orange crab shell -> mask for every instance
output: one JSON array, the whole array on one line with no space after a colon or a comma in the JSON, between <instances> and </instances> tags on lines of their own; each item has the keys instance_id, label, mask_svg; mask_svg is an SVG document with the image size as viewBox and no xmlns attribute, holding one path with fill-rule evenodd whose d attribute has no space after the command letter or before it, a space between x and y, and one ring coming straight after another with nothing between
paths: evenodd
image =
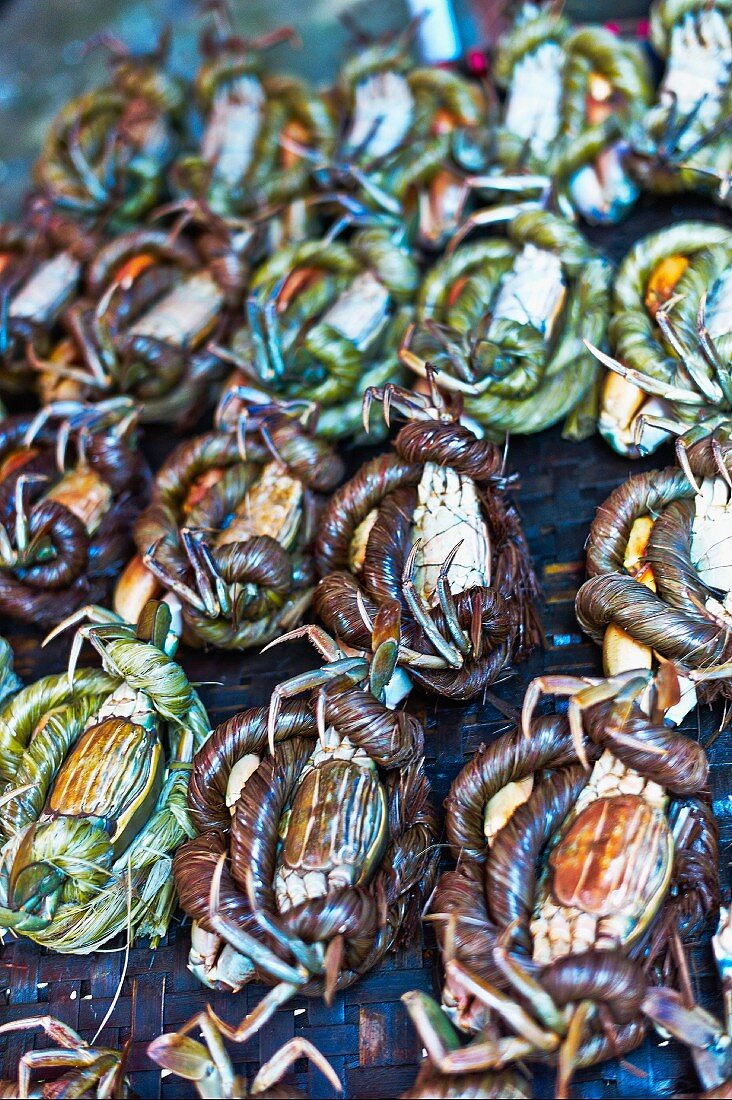
<instances>
[{"instance_id":1,"label":"orange crab shell","mask_svg":"<svg viewBox=\"0 0 732 1100\"><path fill-rule=\"evenodd\" d=\"M673 861L673 840L664 813L637 795L620 795L593 801L572 823L552 853L549 862L553 872L552 891L557 902L600 917L621 916L636 920L643 918L644 926L656 911L666 889Z\"/></svg>"}]
</instances>

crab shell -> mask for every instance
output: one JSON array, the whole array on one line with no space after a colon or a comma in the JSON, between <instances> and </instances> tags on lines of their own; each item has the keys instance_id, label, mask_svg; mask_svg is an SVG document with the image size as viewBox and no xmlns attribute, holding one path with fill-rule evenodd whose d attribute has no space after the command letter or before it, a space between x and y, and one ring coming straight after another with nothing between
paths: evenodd
<instances>
[{"instance_id":1,"label":"crab shell","mask_svg":"<svg viewBox=\"0 0 732 1100\"><path fill-rule=\"evenodd\" d=\"M636 938L654 917L667 891L672 869L674 845L665 814L636 795L618 795L595 800L570 822L550 856L551 892L559 905L576 908L597 917L621 916L633 922L632 938Z\"/></svg>"},{"instance_id":2,"label":"crab shell","mask_svg":"<svg viewBox=\"0 0 732 1100\"><path fill-rule=\"evenodd\" d=\"M282 866L305 877L311 871L327 876L328 884L360 884L369 881L384 852L388 838L386 794L376 772L347 760L332 759L309 771L299 785L291 807L282 852Z\"/></svg>"},{"instance_id":3,"label":"crab shell","mask_svg":"<svg viewBox=\"0 0 732 1100\"><path fill-rule=\"evenodd\" d=\"M116 856L125 850L148 818L161 790L164 770L163 750L156 728L148 728L123 718L107 717L89 727L66 758L55 779L47 799L44 814L50 817L83 817L99 820L110 835Z\"/></svg>"}]
</instances>

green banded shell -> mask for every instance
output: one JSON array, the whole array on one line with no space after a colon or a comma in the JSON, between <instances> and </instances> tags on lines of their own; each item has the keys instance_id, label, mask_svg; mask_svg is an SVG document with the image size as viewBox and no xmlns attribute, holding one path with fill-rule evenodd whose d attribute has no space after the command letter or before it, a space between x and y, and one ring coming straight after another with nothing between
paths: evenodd
<instances>
[{"instance_id":1,"label":"green banded shell","mask_svg":"<svg viewBox=\"0 0 732 1100\"><path fill-rule=\"evenodd\" d=\"M164 766L162 747L156 732L121 718L110 717L87 729L67 757L57 775L46 803L45 814L54 817L85 817L101 821L111 836L116 854L124 851L131 839L147 820L161 790Z\"/></svg>"}]
</instances>

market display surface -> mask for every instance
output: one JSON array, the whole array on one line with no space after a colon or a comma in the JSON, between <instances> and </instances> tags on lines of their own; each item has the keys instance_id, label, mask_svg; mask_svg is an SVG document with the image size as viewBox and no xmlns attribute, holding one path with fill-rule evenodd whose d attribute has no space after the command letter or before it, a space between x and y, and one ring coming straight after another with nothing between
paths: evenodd
<instances>
[{"instance_id":1,"label":"market display surface","mask_svg":"<svg viewBox=\"0 0 732 1100\"><path fill-rule=\"evenodd\" d=\"M0 963L0 1095L463 1097L727 1095L732 1082L732 926L730 919L732 624L731 293L732 8L726 0L656 0L645 30L575 25L551 5L518 4L506 12L506 30L476 63L433 68L416 60L420 20L374 37L349 19L350 47L331 86L310 86L286 73L297 27L244 38L222 2L202 6L197 63L184 72L171 65L168 31L139 54L108 33L109 76L63 106L44 139L22 213L0 226Z\"/></svg>"}]
</instances>

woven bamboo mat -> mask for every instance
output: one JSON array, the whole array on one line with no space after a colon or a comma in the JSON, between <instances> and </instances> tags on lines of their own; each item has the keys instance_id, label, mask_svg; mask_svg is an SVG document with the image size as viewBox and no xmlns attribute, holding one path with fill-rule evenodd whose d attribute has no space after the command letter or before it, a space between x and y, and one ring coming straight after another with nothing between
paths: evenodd
<instances>
[{"instance_id":1,"label":"woven bamboo mat","mask_svg":"<svg viewBox=\"0 0 732 1100\"><path fill-rule=\"evenodd\" d=\"M595 509L632 469L652 468L672 460L668 452L634 465L617 457L598 438L580 445L565 443L557 430L510 442L509 465L520 480L513 493L521 512L544 592L543 620L548 646L493 689L502 706L518 708L529 680L542 672L598 673L600 653L580 633L573 614L574 595L584 576L583 546ZM399 997L410 989L438 990L440 965L429 932L360 983L338 997L330 1009L315 1001L293 999L249 1044L232 1049L237 1070L251 1078L259 1064L295 1033L310 1038L332 1062L350 1098L394 1097L412 1083L420 1053ZM98 1042L117 1047L131 1039L129 1070L135 1090L143 1097L192 1096L189 1087L169 1077L162 1081L145 1054L147 1043L160 1033L177 1029L210 999L217 1014L234 1023L256 1004L263 991L254 985L236 996L209 993L187 972L188 928L176 921L164 945L154 952L139 946L132 950L119 997ZM24 940L9 940L0 952L0 1023L46 1012L59 1017L91 1039L111 1006L123 971L122 950L80 957L54 955ZM265 654L221 655L182 650L181 659L191 678L202 683L201 692L214 725L247 706L266 703L275 683L315 665L315 655L302 643ZM441 704L415 693L408 705L426 721L428 769L435 802L441 804L456 773L481 742L492 740L510 724L491 696L467 706ZM574 1089L579 1097L663 1096L694 1089L693 1071L684 1050L653 1035L624 1065L611 1061L578 1075ZM721 828L721 872L729 894L729 850L732 843L732 737L727 732L717 738L710 750L715 808ZM705 204L642 207L620 231L592 233L598 243L617 259L638 235L684 216L723 217ZM25 681L66 666L68 639L41 651L37 635L3 626L16 650L16 668ZM706 941L692 951L692 973L700 1000L714 1007L718 994ZM335 1095L320 1074L302 1061L290 1079L313 1098ZM12 1034L0 1042L0 1077L10 1077L29 1039ZM156 466L171 445L167 433L148 430L145 448ZM719 714L707 710L693 721L693 734L706 742L718 726ZM551 1076L536 1073L536 1096L553 1096ZM354 451L348 461L354 469L364 455Z\"/></svg>"}]
</instances>

